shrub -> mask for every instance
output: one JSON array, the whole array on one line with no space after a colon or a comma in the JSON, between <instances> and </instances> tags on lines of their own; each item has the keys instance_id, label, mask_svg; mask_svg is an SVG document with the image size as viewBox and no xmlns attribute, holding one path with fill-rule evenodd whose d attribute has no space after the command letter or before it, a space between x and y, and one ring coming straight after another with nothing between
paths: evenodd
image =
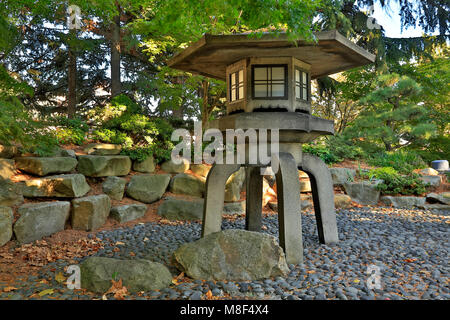
<instances>
[{"instance_id":1,"label":"shrub","mask_svg":"<svg viewBox=\"0 0 450 320\"><path fill-rule=\"evenodd\" d=\"M401 151L386 153L377 154L368 158L367 161L370 165L382 167L391 167L398 171L398 172L407 174L411 172L415 169L421 168L425 168L426 164L418 154L414 152L408 152L403 150Z\"/></svg>"},{"instance_id":2,"label":"shrub","mask_svg":"<svg viewBox=\"0 0 450 320\"><path fill-rule=\"evenodd\" d=\"M380 168L372 169L365 175L371 180L375 178L383 180L383 182L377 185L377 189L381 191L384 194L391 194L414 195L420 195L426 192L426 185L419 179L419 175L412 173L408 175L402 175L398 173L398 171L391 167L384 167Z\"/></svg>"},{"instance_id":3,"label":"shrub","mask_svg":"<svg viewBox=\"0 0 450 320\"><path fill-rule=\"evenodd\" d=\"M54 122L57 128L56 131L56 136L59 142L63 144L74 144L79 145L83 144L86 139L86 136L89 130L88 125L82 120L78 118L70 119L66 117L59 117L51 120L53 122Z\"/></svg>"},{"instance_id":4,"label":"shrub","mask_svg":"<svg viewBox=\"0 0 450 320\"><path fill-rule=\"evenodd\" d=\"M330 164L342 161L343 159L335 155L330 149L330 148L325 145L321 144L306 144L302 145L302 147L303 152L304 152L315 155L321 158L326 164Z\"/></svg>"}]
</instances>

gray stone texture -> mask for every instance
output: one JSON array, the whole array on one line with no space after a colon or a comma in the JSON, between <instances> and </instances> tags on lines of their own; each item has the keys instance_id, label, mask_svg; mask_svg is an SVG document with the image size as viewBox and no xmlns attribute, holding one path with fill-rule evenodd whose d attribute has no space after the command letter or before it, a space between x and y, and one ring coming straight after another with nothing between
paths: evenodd
<instances>
[{"instance_id":1,"label":"gray stone texture","mask_svg":"<svg viewBox=\"0 0 450 320\"><path fill-rule=\"evenodd\" d=\"M102 187L103 192L108 195L111 199L121 201L123 198L127 181L123 178L118 177L114 176L110 176L103 182Z\"/></svg>"},{"instance_id":2,"label":"gray stone texture","mask_svg":"<svg viewBox=\"0 0 450 320\"><path fill-rule=\"evenodd\" d=\"M195 174L206 178L208 173L211 168L211 166L210 165L202 164L191 164L190 166L190 170Z\"/></svg>"},{"instance_id":3,"label":"gray stone texture","mask_svg":"<svg viewBox=\"0 0 450 320\"><path fill-rule=\"evenodd\" d=\"M70 214L70 202L64 201L57 201L53 202L29 203L21 206L18 210L20 216L14 225L14 233L19 243L29 243L63 230L66 222Z\"/></svg>"},{"instance_id":4,"label":"gray stone texture","mask_svg":"<svg viewBox=\"0 0 450 320\"><path fill-rule=\"evenodd\" d=\"M160 199L166 191L169 184L171 178L169 174L144 174L132 176L130 181L126 190L126 194L130 197L136 200L146 203L151 203L156 201Z\"/></svg>"},{"instance_id":5,"label":"gray stone texture","mask_svg":"<svg viewBox=\"0 0 450 320\"><path fill-rule=\"evenodd\" d=\"M171 160L166 161L161 164L161 170L168 173L183 173L189 170L190 164L188 159L182 158L181 157L179 165L175 163Z\"/></svg>"},{"instance_id":6,"label":"gray stone texture","mask_svg":"<svg viewBox=\"0 0 450 320\"><path fill-rule=\"evenodd\" d=\"M178 268L190 277L194 279L211 280L254 280L280 276L286 276L289 271L282 248L278 244L275 237L261 233L235 229L222 231L210 234L199 240L189 243L184 244L175 251L173 255L173 259Z\"/></svg>"},{"instance_id":7,"label":"gray stone texture","mask_svg":"<svg viewBox=\"0 0 450 320\"><path fill-rule=\"evenodd\" d=\"M363 205L375 205L378 203L380 195L380 191L376 189L377 183L373 183L366 181L361 182L345 182L343 185L346 193L351 197L353 201Z\"/></svg>"},{"instance_id":8,"label":"gray stone texture","mask_svg":"<svg viewBox=\"0 0 450 320\"><path fill-rule=\"evenodd\" d=\"M78 230L90 231L95 230L101 227L105 222L110 213L111 206L111 202L110 198L106 195L94 195L96 196L91 196L72 200L72 213L71 220L72 228Z\"/></svg>"},{"instance_id":9,"label":"gray stone texture","mask_svg":"<svg viewBox=\"0 0 450 320\"><path fill-rule=\"evenodd\" d=\"M205 187L206 179L201 177L196 176L185 173L179 173L172 178L170 182L170 191L176 194L182 194L189 195L197 197L203 197L205 192Z\"/></svg>"},{"instance_id":10,"label":"gray stone texture","mask_svg":"<svg viewBox=\"0 0 450 320\"><path fill-rule=\"evenodd\" d=\"M116 220L120 223L124 223L130 221L138 219L144 216L147 210L147 206L143 204L129 204L131 205L126 205L114 207L111 210L110 214L112 218Z\"/></svg>"},{"instance_id":11,"label":"gray stone texture","mask_svg":"<svg viewBox=\"0 0 450 320\"><path fill-rule=\"evenodd\" d=\"M427 201L431 203L435 203L437 202L443 204L450 205L450 192L444 192L442 193L431 193L427 194L426 199Z\"/></svg>"},{"instance_id":12,"label":"gray stone texture","mask_svg":"<svg viewBox=\"0 0 450 320\"><path fill-rule=\"evenodd\" d=\"M3 206L0 206L0 247L4 245L11 239L13 231L12 229L13 223L13 212L11 208Z\"/></svg>"},{"instance_id":13,"label":"gray stone texture","mask_svg":"<svg viewBox=\"0 0 450 320\"><path fill-rule=\"evenodd\" d=\"M343 194L335 194L334 197L335 208L345 208L350 206L352 201L351 197L347 195Z\"/></svg>"},{"instance_id":14,"label":"gray stone texture","mask_svg":"<svg viewBox=\"0 0 450 320\"><path fill-rule=\"evenodd\" d=\"M138 172L145 173L151 173L155 172L155 162L153 158L154 157L149 157L142 161L134 161L133 164L133 170Z\"/></svg>"},{"instance_id":15,"label":"gray stone texture","mask_svg":"<svg viewBox=\"0 0 450 320\"><path fill-rule=\"evenodd\" d=\"M432 187L438 187L441 185L442 181L442 180L441 176L437 175L424 175L418 178L423 181L425 184L429 184Z\"/></svg>"},{"instance_id":16,"label":"gray stone texture","mask_svg":"<svg viewBox=\"0 0 450 320\"><path fill-rule=\"evenodd\" d=\"M356 170L348 168L344 168L334 167L336 168L331 168L329 169L332 177L333 183L333 185L342 185L347 182L352 182L354 179L356 174Z\"/></svg>"},{"instance_id":17,"label":"gray stone texture","mask_svg":"<svg viewBox=\"0 0 450 320\"><path fill-rule=\"evenodd\" d=\"M170 272L165 266L160 263L142 259L128 260L124 260L102 257L90 257L80 264L81 278L81 284L82 288L99 293L104 293L112 286L113 275L116 281L122 279L122 284L126 287L129 292L149 291L154 290L159 290L169 286L172 281L172 276Z\"/></svg>"},{"instance_id":18,"label":"gray stone texture","mask_svg":"<svg viewBox=\"0 0 450 320\"><path fill-rule=\"evenodd\" d=\"M245 180L245 176L246 176L244 167L241 167L238 171L234 172L228 179L225 186L225 197L224 201L227 202L232 202L239 201L240 199L240 193L244 184Z\"/></svg>"},{"instance_id":19,"label":"gray stone texture","mask_svg":"<svg viewBox=\"0 0 450 320\"><path fill-rule=\"evenodd\" d=\"M77 165L78 161L74 158L70 157L19 157L15 159L16 163L16 167L22 171L36 175L41 176L45 176L51 174L64 173L68 173L74 170Z\"/></svg>"},{"instance_id":20,"label":"gray stone texture","mask_svg":"<svg viewBox=\"0 0 450 320\"><path fill-rule=\"evenodd\" d=\"M404 196L400 197L401 196L382 196L380 199L383 203L389 206L392 206L396 208L410 208L424 205L425 203L425 197Z\"/></svg>"},{"instance_id":21,"label":"gray stone texture","mask_svg":"<svg viewBox=\"0 0 450 320\"><path fill-rule=\"evenodd\" d=\"M0 178L6 179L10 179L14 174L15 176L16 170L14 160L10 159L0 159Z\"/></svg>"},{"instance_id":22,"label":"gray stone texture","mask_svg":"<svg viewBox=\"0 0 450 320\"><path fill-rule=\"evenodd\" d=\"M0 158L3 158L10 159L16 156L19 152L17 147L15 146L10 146L0 145Z\"/></svg>"},{"instance_id":23,"label":"gray stone texture","mask_svg":"<svg viewBox=\"0 0 450 320\"><path fill-rule=\"evenodd\" d=\"M69 198L82 197L90 190L90 186L87 183L85 177L81 174L65 174L59 175L45 177L26 181L20 183L24 197L48 197Z\"/></svg>"},{"instance_id":24,"label":"gray stone texture","mask_svg":"<svg viewBox=\"0 0 450 320\"><path fill-rule=\"evenodd\" d=\"M116 155L108 156L86 155L78 156L78 164L77 168L78 172L90 177L124 176L128 175L131 169L131 159L127 156L122 156Z\"/></svg>"},{"instance_id":25,"label":"gray stone texture","mask_svg":"<svg viewBox=\"0 0 450 320\"><path fill-rule=\"evenodd\" d=\"M12 206L17 205L23 203L24 199L22 193L22 191L20 185L13 182L9 179L4 179L0 176L0 206Z\"/></svg>"}]
</instances>

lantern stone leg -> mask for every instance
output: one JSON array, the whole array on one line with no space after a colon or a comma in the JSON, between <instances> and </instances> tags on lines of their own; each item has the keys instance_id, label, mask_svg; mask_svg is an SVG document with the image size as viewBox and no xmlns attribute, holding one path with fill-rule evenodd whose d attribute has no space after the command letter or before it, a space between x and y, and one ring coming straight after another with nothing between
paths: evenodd
<instances>
[{"instance_id":1,"label":"lantern stone leg","mask_svg":"<svg viewBox=\"0 0 450 320\"><path fill-rule=\"evenodd\" d=\"M303 248L302 237L301 216L300 185L297 164L293 156L289 153L281 153L273 156L278 156L279 167L276 173L278 208L279 238L280 245L284 250L287 262L291 264L299 264L303 263Z\"/></svg>"},{"instance_id":2,"label":"lantern stone leg","mask_svg":"<svg viewBox=\"0 0 450 320\"><path fill-rule=\"evenodd\" d=\"M214 164L208 174L206 181L206 188L204 208L203 212L202 237L212 233L221 231L222 216L224 204L225 185L229 177L242 166L239 164Z\"/></svg>"},{"instance_id":3,"label":"lantern stone leg","mask_svg":"<svg viewBox=\"0 0 450 320\"><path fill-rule=\"evenodd\" d=\"M298 167L301 170L307 173L310 179L317 227L320 243L325 244L338 243L338 234L335 211L333 184L331 174L327 165L318 157L310 154L304 153L302 157L302 160Z\"/></svg>"},{"instance_id":4,"label":"lantern stone leg","mask_svg":"<svg viewBox=\"0 0 450 320\"><path fill-rule=\"evenodd\" d=\"M262 225L262 208L263 186L263 177L260 172L261 167L255 167L246 167L246 215L245 226L246 230L260 232Z\"/></svg>"}]
</instances>

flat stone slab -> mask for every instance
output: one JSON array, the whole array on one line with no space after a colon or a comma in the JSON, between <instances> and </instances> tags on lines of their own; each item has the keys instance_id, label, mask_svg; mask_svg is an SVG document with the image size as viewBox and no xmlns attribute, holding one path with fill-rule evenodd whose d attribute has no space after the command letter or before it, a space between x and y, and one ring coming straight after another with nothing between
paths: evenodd
<instances>
[{"instance_id":1,"label":"flat stone slab","mask_svg":"<svg viewBox=\"0 0 450 320\"><path fill-rule=\"evenodd\" d=\"M177 249L173 255L173 261L180 271L184 272L190 277L194 279L211 280L256 280L279 276L286 276L289 272L282 248L278 244L276 238L271 235L243 230L231 229L210 234L196 241L184 244Z\"/></svg>"},{"instance_id":2,"label":"flat stone slab","mask_svg":"<svg viewBox=\"0 0 450 320\"><path fill-rule=\"evenodd\" d=\"M29 198L38 197L74 198L83 196L90 191L90 187L87 183L85 177L81 174L65 174L59 175L45 177L26 181L20 183L22 190L24 196Z\"/></svg>"},{"instance_id":3,"label":"flat stone slab","mask_svg":"<svg viewBox=\"0 0 450 320\"><path fill-rule=\"evenodd\" d=\"M56 201L52 202L30 203L21 206L18 210L20 216L14 225L14 233L19 243L29 243L63 230L66 222L70 214L70 202L64 201Z\"/></svg>"},{"instance_id":4,"label":"flat stone slab","mask_svg":"<svg viewBox=\"0 0 450 320\"><path fill-rule=\"evenodd\" d=\"M345 168L335 167L329 169L332 177L333 183L333 185L337 186L338 185L342 185L346 182L352 182L354 179L356 174L356 170L355 169Z\"/></svg>"},{"instance_id":5,"label":"flat stone slab","mask_svg":"<svg viewBox=\"0 0 450 320\"><path fill-rule=\"evenodd\" d=\"M116 280L122 279L122 284L126 287L129 292L134 292L158 290L168 287L172 282L172 276L169 270L163 264L142 259L124 260L102 257L90 257L80 264L81 278L81 287L93 292L104 293L111 287L111 279L114 274Z\"/></svg>"},{"instance_id":6,"label":"flat stone slab","mask_svg":"<svg viewBox=\"0 0 450 320\"><path fill-rule=\"evenodd\" d=\"M346 193L351 197L353 201L363 205L375 205L378 203L380 195L380 191L376 189L377 183L373 183L365 181L361 182L345 182L343 185Z\"/></svg>"},{"instance_id":7,"label":"flat stone slab","mask_svg":"<svg viewBox=\"0 0 450 320\"><path fill-rule=\"evenodd\" d=\"M441 193L431 193L427 194L426 199L428 202L433 203L438 202L443 204L450 205L450 192L445 192Z\"/></svg>"},{"instance_id":8,"label":"flat stone slab","mask_svg":"<svg viewBox=\"0 0 450 320\"><path fill-rule=\"evenodd\" d=\"M12 236L13 231L12 229L14 216L13 218L13 212L11 208L9 207L4 206L0 206L0 247L4 245L8 242L9 242Z\"/></svg>"},{"instance_id":9,"label":"flat stone slab","mask_svg":"<svg viewBox=\"0 0 450 320\"><path fill-rule=\"evenodd\" d=\"M118 221L119 223L123 223L134 220L138 219L144 216L147 210L147 206L143 204L130 204L132 205L127 205L114 207L111 209L110 216L114 219Z\"/></svg>"},{"instance_id":10,"label":"flat stone slab","mask_svg":"<svg viewBox=\"0 0 450 320\"><path fill-rule=\"evenodd\" d=\"M205 189L206 179L204 178L191 175L184 173L179 173L172 178L170 182L170 191L176 194L182 194L189 195L197 197L203 197L205 193Z\"/></svg>"},{"instance_id":11,"label":"flat stone slab","mask_svg":"<svg viewBox=\"0 0 450 320\"><path fill-rule=\"evenodd\" d=\"M111 207L111 202L110 198L106 195L94 195L96 196L91 196L72 200L72 207L71 223L73 229L89 231L95 230L102 226L105 222L110 213Z\"/></svg>"},{"instance_id":12,"label":"flat stone slab","mask_svg":"<svg viewBox=\"0 0 450 320\"><path fill-rule=\"evenodd\" d=\"M16 172L15 164L14 160L10 159L0 159L0 177L4 179L10 179Z\"/></svg>"},{"instance_id":13,"label":"flat stone slab","mask_svg":"<svg viewBox=\"0 0 450 320\"><path fill-rule=\"evenodd\" d=\"M68 173L74 170L77 165L78 161L74 158L70 157L19 157L15 159L17 168L25 172L40 176L45 176L50 174L63 173Z\"/></svg>"},{"instance_id":14,"label":"flat stone slab","mask_svg":"<svg viewBox=\"0 0 450 320\"><path fill-rule=\"evenodd\" d=\"M148 203L152 203L162 198L163 194L165 193L170 182L171 176L168 174L143 174L141 175L134 175L131 179L126 190L126 194L130 197L141 202Z\"/></svg>"},{"instance_id":15,"label":"flat stone slab","mask_svg":"<svg viewBox=\"0 0 450 320\"><path fill-rule=\"evenodd\" d=\"M22 194L22 190L20 185L11 181L10 179L4 179L0 177L0 206L12 206L17 205L23 203L24 199Z\"/></svg>"},{"instance_id":16,"label":"flat stone slab","mask_svg":"<svg viewBox=\"0 0 450 320\"><path fill-rule=\"evenodd\" d=\"M78 157L78 164L77 168L78 172L86 176L91 177L123 176L128 175L131 169L131 159L127 156L121 156L117 155L109 156L83 155Z\"/></svg>"},{"instance_id":17,"label":"flat stone slab","mask_svg":"<svg viewBox=\"0 0 450 320\"><path fill-rule=\"evenodd\" d=\"M108 195L111 199L117 200L119 201L123 199L125 188L127 181L123 178L112 176L111 176L106 179L102 185L102 189L104 193Z\"/></svg>"},{"instance_id":18,"label":"flat stone slab","mask_svg":"<svg viewBox=\"0 0 450 320\"><path fill-rule=\"evenodd\" d=\"M379 199L385 204L397 208L409 208L423 206L425 203L425 197L401 196L384 196Z\"/></svg>"},{"instance_id":19,"label":"flat stone slab","mask_svg":"<svg viewBox=\"0 0 450 320\"><path fill-rule=\"evenodd\" d=\"M84 147L84 151L90 155L118 155L122 151L122 147L121 145L102 143L93 143L95 144L90 144Z\"/></svg>"}]
</instances>

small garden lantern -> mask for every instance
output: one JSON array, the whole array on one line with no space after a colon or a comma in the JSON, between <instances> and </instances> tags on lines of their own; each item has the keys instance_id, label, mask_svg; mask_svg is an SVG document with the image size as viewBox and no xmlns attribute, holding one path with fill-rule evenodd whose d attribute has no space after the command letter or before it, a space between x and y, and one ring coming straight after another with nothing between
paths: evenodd
<instances>
[{"instance_id":1,"label":"small garden lantern","mask_svg":"<svg viewBox=\"0 0 450 320\"><path fill-rule=\"evenodd\" d=\"M320 158L302 152L301 144L309 142L321 135L334 134L333 121L319 118L311 115L311 80L317 78L374 62L375 56L354 44L336 31L315 33L318 42L313 43L302 40L290 41L285 34L277 35L268 33L259 38L250 38L247 34L225 35L206 35L172 58L168 65L174 68L209 77L226 81L227 85L227 115L212 122L211 126L225 132L229 129L279 130L279 150L275 156L279 165L276 174L278 197L279 231L279 241L285 252L288 263L301 263L303 259L303 248L302 244L299 169L307 173L310 178L320 243L328 244L338 242L338 236L334 204L334 196L331 175L327 166ZM207 177L202 236L221 230L221 224L225 184L230 175L242 166L246 167L246 186L247 190L246 211L246 230L260 231L262 224L262 177L260 170L264 165L246 164L214 164ZM257 141L261 144L267 142Z\"/></svg>"}]
</instances>

